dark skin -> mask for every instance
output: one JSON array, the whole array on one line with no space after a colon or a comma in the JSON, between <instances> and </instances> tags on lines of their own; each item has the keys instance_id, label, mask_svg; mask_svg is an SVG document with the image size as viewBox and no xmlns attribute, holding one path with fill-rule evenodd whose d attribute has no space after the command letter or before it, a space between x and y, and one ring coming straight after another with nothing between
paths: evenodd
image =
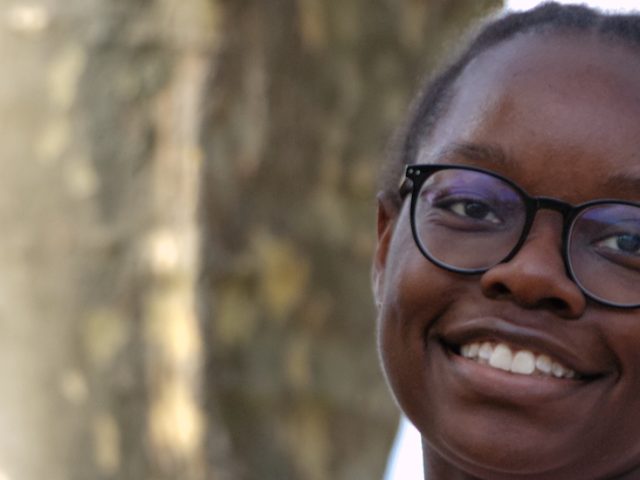
<instances>
[{"instance_id":1,"label":"dark skin","mask_svg":"<svg viewBox=\"0 0 640 480\"><path fill-rule=\"evenodd\" d=\"M482 275L465 276L440 269L422 256L411 237L407 198L400 207L381 194L378 213L378 244L374 264L374 289L379 308L378 330L380 355L387 380L400 407L423 435L426 467L430 479L640 479L640 309L614 309L589 300L567 276L561 253L561 217L556 211L540 210L525 245L512 260L494 267ZM599 198L617 198L640 202L640 72L639 51L582 34L556 34L546 38L535 34L523 34L489 49L470 63L456 83L452 103L421 150L417 163L444 163L474 165L493 170L515 181L531 195L553 197L575 204ZM456 355L455 348L466 341L504 341L516 346L546 352L583 376L581 380L519 375L490 368ZM491 146L492 155L476 155L454 148L461 144Z\"/></svg>"}]
</instances>

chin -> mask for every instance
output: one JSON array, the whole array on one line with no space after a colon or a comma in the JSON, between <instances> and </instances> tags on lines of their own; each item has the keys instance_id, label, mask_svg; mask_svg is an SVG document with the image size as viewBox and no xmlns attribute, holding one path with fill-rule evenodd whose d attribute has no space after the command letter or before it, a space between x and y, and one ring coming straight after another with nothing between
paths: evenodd
<instances>
[{"instance_id":1,"label":"chin","mask_svg":"<svg viewBox=\"0 0 640 480\"><path fill-rule=\"evenodd\" d=\"M484 434L474 435L467 430L462 436L457 431L455 435L442 436L435 444L427 442L433 450L437 452L449 463L468 473L481 478L494 479L512 479L520 476L524 477L543 478L547 480L556 479L569 480L566 473L567 461L571 460L565 456L571 453L554 448L548 444L542 447L538 445L532 446L531 442L527 441L526 434L514 435L505 434L501 439L489 438ZM584 473L574 478L585 479Z\"/></svg>"},{"instance_id":2,"label":"chin","mask_svg":"<svg viewBox=\"0 0 640 480\"><path fill-rule=\"evenodd\" d=\"M503 412L498 416L485 413L462 415L450 412L443 414L429 415L424 424L417 426L425 439L425 459L431 471L441 470L441 474L432 478L468 478L488 480L541 479L547 480L624 479L640 479L640 472L629 472L639 461L608 455L598 448L597 441L585 442L585 435L575 437L560 424L556 433L537 431L524 425L522 421Z\"/></svg>"}]
</instances>

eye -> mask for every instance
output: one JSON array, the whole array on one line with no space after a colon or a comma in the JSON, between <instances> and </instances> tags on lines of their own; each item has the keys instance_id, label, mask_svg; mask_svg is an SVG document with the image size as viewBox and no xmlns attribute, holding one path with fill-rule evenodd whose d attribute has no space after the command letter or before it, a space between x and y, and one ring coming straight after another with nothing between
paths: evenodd
<instances>
[{"instance_id":1,"label":"eye","mask_svg":"<svg viewBox=\"0 0 640 480\"><path fill-rule=\"evenodd\" d=\"M485 221L496 224L502 223L490 206L482 202L474 200L459 200L450 202L446 207L454 213L462 217L467 217L476 220Z\"/></svg>"},{"instance_id":2,"label":"eye","mask_svg":"<svg viewBox=\"0 0 640 480\"><path fill-rule=\"evenodd\" d=\"M597 246L602 247L625 254L632 255L640 255L640 234L624 233L620 234L612 235L601 240L597 244Z\"/></svg>"}]
</instances>

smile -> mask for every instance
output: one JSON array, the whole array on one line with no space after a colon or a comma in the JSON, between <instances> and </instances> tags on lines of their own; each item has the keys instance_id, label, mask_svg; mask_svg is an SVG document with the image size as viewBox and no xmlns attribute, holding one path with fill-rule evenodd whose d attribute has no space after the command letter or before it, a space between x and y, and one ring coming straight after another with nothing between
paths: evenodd
<instances>
[{"instance_id":1,"label":"smile","mask_svg":"<svg viewBox=\"0 0 640 480\"><path fill-rule=\"evenodd\" d=\"M547 355L524 349L518 348L503 342L484 341L464 344L460 349L460 355L465 358L488 367L520 375L553 377L557 378L572 379L578 376L575 371Z\"/></svg>"}]
</instances>

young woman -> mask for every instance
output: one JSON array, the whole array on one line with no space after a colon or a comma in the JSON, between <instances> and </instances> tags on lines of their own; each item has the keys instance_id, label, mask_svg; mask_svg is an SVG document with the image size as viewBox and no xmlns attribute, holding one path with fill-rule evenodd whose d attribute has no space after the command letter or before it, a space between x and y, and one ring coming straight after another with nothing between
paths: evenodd
<instances>
[{"instance_id":1,"label":"young woman","mask_svg":"<svg viewBox=\"0 0 640 480\"><path fill-rule=\"evenodd\" d=\"M640 16L607 16L584 7L547 4L531 11L508 15L486 26L458 60L431 83L417 99L396 159L390 159L378 206L378 245L374 261L374 291L379 310L378 327L380 354L385 375L399 406L422 434L426 477L430 479L640 479Z\"/></svg>"}]
</instances>

